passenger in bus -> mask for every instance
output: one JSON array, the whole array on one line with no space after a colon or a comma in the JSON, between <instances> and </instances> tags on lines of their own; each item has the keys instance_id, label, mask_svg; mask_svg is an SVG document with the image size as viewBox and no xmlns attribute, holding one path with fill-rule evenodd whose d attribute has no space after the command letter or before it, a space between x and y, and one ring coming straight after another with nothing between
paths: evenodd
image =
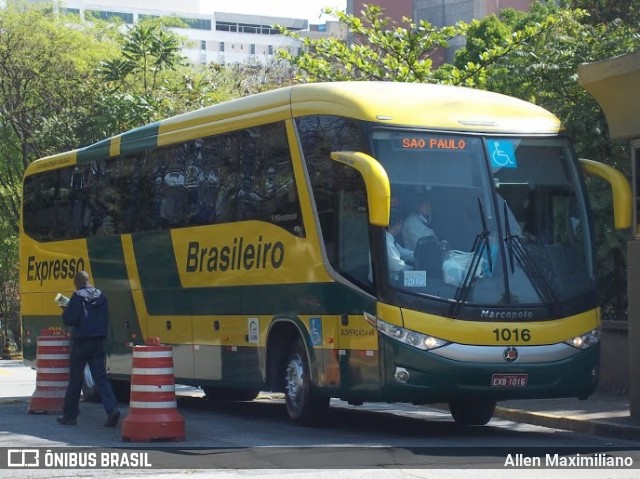
<instances>
[{"instance_id":1,"label":"passenger in bus","mask_svg":"<svg viewBox=\"0 0 640 479\"><path fill-rule=\"evenodd\" d=\"M392 208L390 218L389 225L386 232L386 240L387 254L389 265L389 270L393 272L401 271L411 269L414 259L414 252L406 248L399 244L396 238L402 231L404 219L400 211Z\"/></svg>"},{"instance_id":2,"label":"passenger in bus","mask_svg":"<svg viewBox=\"0 0 640 479\"><path fill-rule=\"evenodd\" d=\"M429 193L423 193L418 198L413 211L406 219L402 228L402 238L404 246L411 250L415 250L419 239L428 236L433 236L437 239L435 232L431 227L431 199Z\"/></svg>"}]
</instances>

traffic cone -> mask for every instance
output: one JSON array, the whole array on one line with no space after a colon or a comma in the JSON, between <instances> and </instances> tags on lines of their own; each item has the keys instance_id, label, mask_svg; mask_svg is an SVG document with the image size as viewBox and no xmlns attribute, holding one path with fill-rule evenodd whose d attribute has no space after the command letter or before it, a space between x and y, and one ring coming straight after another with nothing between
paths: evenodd
<instances>
[{"instance_id":1,"label":"traffic cone","mask_svg":"<svg viewBox=\"0 0 640 479\"><path fill-rule=\"evenodd\" d=\"M172 347L160 344L159 338L148 338L144 345L134 346L133 351L130 400L128 416L122 421L121 437L127 441L137 441L166 440L181 441L185 439L185 420L177 411Z\"/></svg>"},{"instance_id":2,"label":"traffic cone","mask_svg":"<svg viewBox=\"0 0 640 479\"><path fill-rule=\"evenodd\" d=\"M58 330L43 329L37 339L36 362L36 389L28 403L28 413L62 413L65 393L69 382L69 358L70 354L69 341L64 331Z\"/></svg>"}]
</instances>

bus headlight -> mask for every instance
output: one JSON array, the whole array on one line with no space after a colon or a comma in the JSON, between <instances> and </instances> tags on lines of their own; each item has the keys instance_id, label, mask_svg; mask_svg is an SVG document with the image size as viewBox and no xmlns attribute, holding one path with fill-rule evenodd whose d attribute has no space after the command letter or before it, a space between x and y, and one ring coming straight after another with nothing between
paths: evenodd
<instances>
[{"instance_id":1,"label":"bus headlight","mask_svg":"<svg viewBox=\"0 0 640 479\"><path fill-rule=\"evenodd\" d=\"M409 330L386 322L375 316L365 312L364 314L367 321L381 333L408 345L426 351L438 348L449 343L444 340L428 335Z\"/></svg>"},{"instance_id":2,"label":"bus headlight","mask_svg":"<svg viewBox=\"0 0 640 479\"><path fill-rule=\"evenodd\" d=\"M601 335L601 331L599 327L589 332L565 341L565 343L570 345L576 348L584 350L600 342Z\"/></svg>"}]
</instances>

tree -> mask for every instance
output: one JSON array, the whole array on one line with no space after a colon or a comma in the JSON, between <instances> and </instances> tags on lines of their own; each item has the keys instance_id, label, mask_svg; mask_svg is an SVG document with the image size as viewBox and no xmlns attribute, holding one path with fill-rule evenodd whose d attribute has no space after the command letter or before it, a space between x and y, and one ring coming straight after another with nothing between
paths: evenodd
<instances>
[{"instance_id":1,"label":"tree","mask_svg":"<svg viewBox=\"0 0 640 479\"><path fill-rule=\"evenodd\" d=\"M329 8L325 9L325 13L332 15L345 25L349 32L348 40L329 38L313 39L279 27L281 33L302 42L304 52L297 56L281 49L278 53L279 57L291 63L299 70L298 81L321 81L366 80L432 83L472 86L484 85L487 67L529 41L554 28L560 19L550 15L542 21L526 25L521 29L487 46L478 56L462 65L444 65L434 69L434 58L441 56L441 49L449 46L451 40L459 36L467 36L469 24L459 22L452 26L436 27L424 19L416 22L404 17L401 25L396 25L386 18L382 9L374 5L368 5L362 13L362 18Z\"/></svg>"},{"instance_id":2,"label":"tree","mask_svg":"<svg viewBox=\"0 0 640 479\"><path fill-rule=\"evenodd\" d=\"M119 37L120 48L119 55L100 64L96 71L97 76L103 81L103 95L96 103L93 117L95 125L102 133L103 138L170 116L195 108L204 106L213 89L214 69L190 66L180 51L185 41L170 30L169 26L185 26L180 20L171 18L147 20L128 27Z\"/></svg>"},{"instance_id":3,"label":"tree","mask_svg":"<svg viewBox=\"0 0 640 479\"><path fill-rule=\"evenodd\" d=\"M2 326L0 333L0 339L7 338L13 337L17 342L20 335L20 309L18 293L18 268L16 268L18 257L18 246L17 237L11 232L11 226L0 220L0 322Z\"/></svg>"},{"instance_id":4,"label":"tree","mask_svg":"<svg viewBox=\"0 0 640 479\"><path fill-rule=\"evenodd\" d=\"M299 80L312 82L319 81L363 80L420 82L435 82L433 75L433 57L438 54L438 49L447 46L449 41L459 35L464 34L467 26L462 22L455 25L441 28L432 25L426 21L421 21L417 24L406 18L402 18L404 25L394 25L385 15L379 6L372 5L365 8L362 18L332 9L325 9L325 13L332 15L345 24L349 32L349 41L330 37L313 39L288 30L282 27L278 27L281 33L301 42L303 46L303 54L294 55L284 50L278 51L278 56L292 64L300 70Z\"/></svg>"},{"instance_id":5,"label":"tree","mask_svg":"<svg viewBox=\"0 0 640 479\"><path fill-rule=\"evenodd\" d=\"M185 60L180 51L181 42L178 36L168 30L166 23L155 21L146 21L127 27L127 31L121 38L121 57L105 61L101 65L100 73L105 80L114 84L114 88L118 89L124 86L134 86L142 95L148 96L157 90L160 72L167 70L174 70L180 65L184 64ZM141 83L135 81L139 79Z\"/></svg>"},{"instance_id":6,"label":"tree","mask_svg":"<svg viewBox=\"0 0 640 479\"><path fill-rule=\"evenodd\" d=\"M608 24L617 21L630 25L636 25L640 24L640 6L635 2L627 0L565 0L563 5L569 8L580 9L585 11L590 15L585 19L585 23L593 25Z\"/></svg>"},{"instance_id":7,"label":"tree","mask_svg":"<svg viewBox=\"0 0 640 479\"><path fill-rule=\"evenodd\" d=\"M90 132L85 128L86 113L98 88L90 73L99 58L109 57L109 43L100 41L93 35L87 33L90 28L74 22L74 18L54 15L49 7L29 7L12 3L0 11L0 150L3 154L0 166L0 186L6 192L0 198L0 216L6 219L14 232L18 232L19 193L23 170L35 159L57 151L69 149L81 143Z\"/></svg>"}]
</instances>

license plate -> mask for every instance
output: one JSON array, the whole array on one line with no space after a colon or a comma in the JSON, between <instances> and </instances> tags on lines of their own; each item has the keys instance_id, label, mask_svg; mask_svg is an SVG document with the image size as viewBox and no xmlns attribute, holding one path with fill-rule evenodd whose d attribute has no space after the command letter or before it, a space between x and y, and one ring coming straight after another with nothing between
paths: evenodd
<instances>
[{"instance_id":1,"label":"license plate","mask_svg":"<svg viewBox=\"0 0 640 479\"><path fill-rule=\"evenodd\" d=\"M493 374L491 381L491 387L526 387L528 380L528 374Z\"/></svg>"}]
</instances>

